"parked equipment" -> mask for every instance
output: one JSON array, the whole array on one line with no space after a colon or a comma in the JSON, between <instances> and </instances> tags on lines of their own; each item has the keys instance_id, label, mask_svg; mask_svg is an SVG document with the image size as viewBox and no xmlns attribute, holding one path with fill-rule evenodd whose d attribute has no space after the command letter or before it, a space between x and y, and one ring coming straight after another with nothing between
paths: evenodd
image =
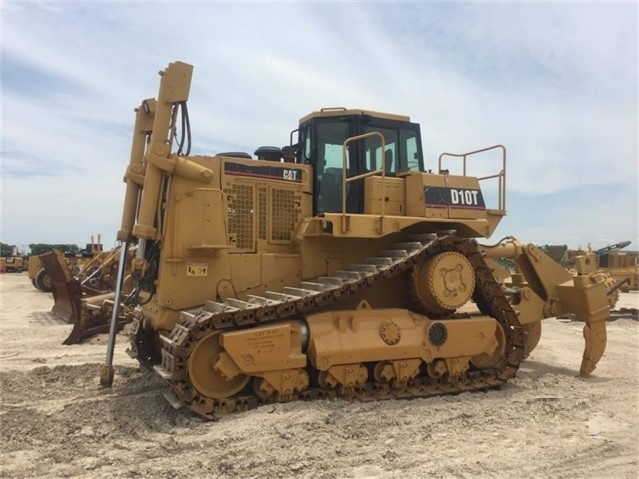
<instances>
[{"instance_id":1,"label":"parked equipment","mask_svg":"<svg viewBox=\"0 0 639 479\"><path fill-rule=\"evenodd\" d=\"M103 250L103 246L100 242L100 235L97 235L97 244L91 235L91 243L87 243L84 250L78 253L66 252L63 253L65 262L72 275L81 275L86 264L91 262L97 256L101 255ZM29 278L35 288L43 292L51 292L51 280L38 255L32 255L29 259L29 264L28 268Z\"/></svg>"},{"instance_id":2,"label":"parked equipment","mask_svg":"<svg viewBox=\"0 0 639 479\"><path fill-rule=\"evenodd\" d=\"M4 273L17 272L22 272L27 266L27 260L20 256L9 256L7 257L0 257L0 271Z\"/></svg>"},{"instance_id":3,"label":"parked equipment","mask_svg":"<svg viewBox=\"0 0 639 479\"><path fill-rule=\"evenodd\" d=\"M599 267L611 275L619 283L623 282L620 286L620 290L624 292L639 290L639 253L629 251L625 252L621 250L631 244L631 241L624 242L609 246L596 252L599 262Z\"/></svg>"},{"instance_id":4,"label":"parked equipment","mask_svg":"<svg viewBox=\"0 0 639 479\"><path fill-rule=\"evenodd\" d=\"M591 374L606 348L605 321L609 313L606 278L595 276L596 262L591 254L578 258L575 278L535 246L507 237L493 245L480 245L476 239L490 237L506 213L506 149L499 145L463 154L442 153L435 173L425 169L419 125L405 116L342 108L326 108L303 117L286 148L258 148L256 161L246 153L221 153L214 156L190 155L190 125L186 106L193 67L177 61L162 72L158 100L146 99L137 109L130 163L125 173L126 193L119 239L124 250L137 239L137 255L131 264L136 306L130 353L145 365L153 366L171 388L174 401L207 418L276 401L333 397L361 399L411 398L480 390L500 385L515 375L521 362L540 340L542 319L571 310L583 319L586 346L581 367L582 377ZM518 266L509 288L496 280L485 258L508 258ZM496 174L479 177L467 175L467 168L482 155L497 155ZM112 385L115 334L113 328L100 384ZM117 320L122 288L116 288L112 318ZM474 301L481 311L471 314L463 307ZM119 280L124 277L124 264L120 262ZM492 204L485 192L494 191Z\"/></svg>"},{"instance_id":5,"label":"parked equipment","mask_svg":"<svg viewBox=\"0 0 639 479\"><path fill-rule=\"evenodd\" d=\"M100 333L106 333L109 329L115 285L115 275L118 265L119 249L108 252L99 252L80 266L76 265L76 274L69 268L69 261L62 252L56 250L43 254L38 257L47 276L54 299L53 311L57 317L74 325L71 333L63 344L75 344L87 337ZM124 312L117 320L118 329L131 321L132 317Z\"/></svg>"},{"instance_id":6,"label":"parked equipment","mask_svg":"<svg viewBox=\"0 0 639 479\"><path fill-rule=\"evenodd\" d=\"M624 242L615 243L593 251L590 247L586 250L580 249L573 250L564 245L546 245L542 247L545 253L566 268L573 268L574 266L576 257L591 252L596 256L600 270L611 276L618 285L619 290L625 292L639 289L639 252L620 251L630 245L632 241L622 241Z\"/></svg>"},{"instance_id":7,"label":"parked equipment","mask_svg":"<svg viewBox=\"0 0 639 479\"><path fill-rule=\"evenodd\" d=\"M37 289L42 292L51 292L51 281L38 256L33 255L29 257L28 268L28 275L31 282L33 286Z\"/></svg>"}]
</instances>

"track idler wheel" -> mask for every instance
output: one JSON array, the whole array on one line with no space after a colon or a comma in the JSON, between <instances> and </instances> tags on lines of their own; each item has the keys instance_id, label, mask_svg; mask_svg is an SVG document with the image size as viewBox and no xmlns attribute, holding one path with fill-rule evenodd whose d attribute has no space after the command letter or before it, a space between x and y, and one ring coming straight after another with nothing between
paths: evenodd
<instances>
[{"instance_id":1,"label":"track idler wheel","mask_svg":"<svg viewBox=\"0 0 639 479\"><path fill-rule=\"evenodd\" d=\"M203 396L215 399L223 399L235 395L245 387L249 381L250 377L243 374L236 374L235 376L228 378L218 369L217 365L222 350L219 340L220 331L214 331L204 336L195 343L187 359L188 378L195 389Z\"/></svg>"},{"instance_id":2,"label":"track idler wheel","mask_svg":"<svg viewBox=\"0 0 639 479\"><path fill-rule=\"evenodd\" d=\"M448 251L431 257L414 267L412 274L413 288L418 300L431 317L438 317L452 314L471 299L475 286L475 275L472 265L468 259L458 252Z\"/></svg>"}]
</instances>

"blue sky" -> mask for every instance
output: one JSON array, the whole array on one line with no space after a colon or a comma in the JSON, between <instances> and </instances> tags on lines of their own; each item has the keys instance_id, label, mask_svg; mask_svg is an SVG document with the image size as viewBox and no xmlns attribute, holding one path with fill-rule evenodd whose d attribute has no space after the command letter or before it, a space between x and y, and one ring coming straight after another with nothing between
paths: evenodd
<instances>
[{"instance_id":1,"label":"blue sky","mask_svg":"<svg viewBox=\"0 0 639 479\"><path fill-rule=\"evenodd\" d=\"M124 190L122 177L128 161L134 108L145 97L157 96L158 71L177 59L195 65L189 105L195 154L235 150L252 152L260 145L285 145L299 118L319 108L338 105L404 114L421 124L427 167L435 168L438 155L443 151L462 152L500 143L508 147L507 216L495 234L496 239L511 234L526 242L601 246L630 239L638 249L637 4L632 3L250 3L61 3L4 1L2 7L2 209L0 238L3 242L20 245L39 242L83 244L99 232L110 247L119 228ZM477 164L477 173L497 169L496 160L489 158Z\"/></svg>"}]
</instances>

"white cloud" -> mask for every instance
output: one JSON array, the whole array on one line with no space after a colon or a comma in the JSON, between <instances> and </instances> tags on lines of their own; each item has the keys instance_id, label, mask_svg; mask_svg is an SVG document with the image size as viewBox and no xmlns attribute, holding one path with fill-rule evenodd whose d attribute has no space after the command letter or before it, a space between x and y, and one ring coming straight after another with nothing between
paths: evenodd
<instances>
[{"instance_id":1,"label":"white cloud","mask_svg":"<svg viewBox=\"0 0 639 479\"><path fill-rule=\"evenodd\" d=\"M434 168L440 151L462 152L501 142L509 148L508 192L534 208L536 197L591 187L613 186L631 196L624 202L603 201L596 194L570 206L572 221L563 220L562 235L573 235L564 227L569 223L588 243L594 213L611 237L637 230L637 6L633 4L401 4L111 4L3 4L3 126L2 241L11 243L48 242L85 242L90 233L112 238L118 228L123 192L121 180L128 158L133 109L143 98L157 95L157 71L176 59L195 64L189 109L197 154L241 149L251 152L259 145L285 145L300 116L325 106L347 106L406 114L421 124L428 167ZM559 214L550 211L530 226L517 209L504 225L525 234L535 228L554 238ZM610 221L617 209L634 203L635 216L621 226ZM28 167L48 169L48 177L16 177L14 173ZM493 158L477 164L478 175L497 169L498 162Z\"/></svg>"}]
</instances>

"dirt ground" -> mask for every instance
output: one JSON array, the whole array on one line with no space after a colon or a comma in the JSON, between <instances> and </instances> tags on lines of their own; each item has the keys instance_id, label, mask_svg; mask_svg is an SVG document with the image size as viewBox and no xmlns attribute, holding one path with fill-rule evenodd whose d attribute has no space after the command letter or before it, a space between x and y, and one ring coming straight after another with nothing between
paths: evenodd
<instances>
[{"instance_id":1,"label":"dirt ground","mask_svg":"<svg viewBox=\"0 0 639 479\"><path fill-rule=\"evenodd\" d=\"M440 398L362 403L338 400L279 404L228 416L209 424L185 412L173 410L163 398L164 384L151 373L138 370L137 363L126 356L127 338L120 333L115 351L116 377L113 389L100 389L97 374L106 352L105 334L75 346L61 346L72 327L51 317L52 295L35 291L25 273L0 275L0 429L0 478L197 478L201 477L242 478L424 478L517 477L540 478L637 478L639 474L639 322L623 318L608 324L608 348L592 378L585 380L577 376L583 349L581 323L551 319L545 321L541 344L524 363L516 378L498 390ZM625 293L618 306L639 307L638 293Z\"/></svg>"}]
</instances>

